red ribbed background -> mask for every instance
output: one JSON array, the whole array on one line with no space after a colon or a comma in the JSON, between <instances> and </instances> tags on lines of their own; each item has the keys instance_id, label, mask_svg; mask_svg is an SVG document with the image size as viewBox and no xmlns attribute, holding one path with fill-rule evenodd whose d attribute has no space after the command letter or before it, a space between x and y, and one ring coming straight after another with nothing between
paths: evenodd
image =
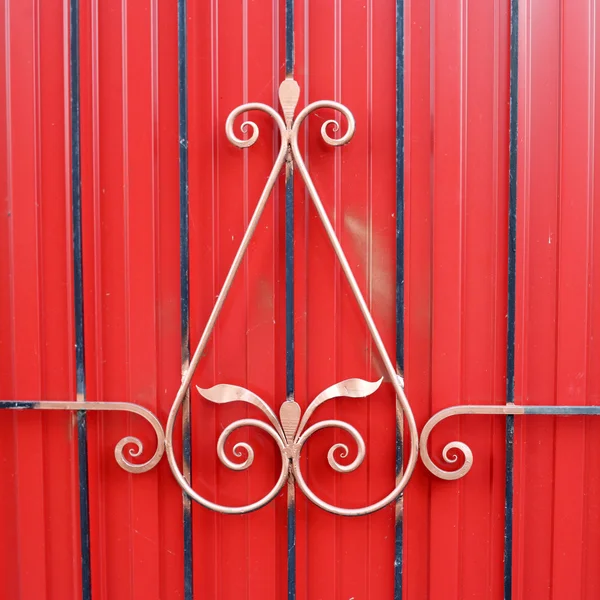
<instances>
[{"instance_id":1,"label":"red ribbed background","mask_svg":"<svg viewBox=\"0 0 600 600\"><path fill-rule=\"evenodd\" d=\"M407 393L419 426L446 405L505 403L506 351L510 0L405 0L405 368ZM164 424L181 378L179 222L179 161L176 0L81 0L81 137L85 352L88 401L129 401L150 408ZM520 0L516 316L516 403L521 404L600 404L599 212L596 208L596 93L598 9L594 0ZM68 20L68 0L0 0L0 399L75 399L75 377ZM320 110L306 122L299 145L391 355L395 357L396 215L396 3L392 0L295 0L296 77L301 87L300 106L322 98L344 102L356 116L357 132L349 146L333 149L320 140L319 127L332 113ZM190 337L197 342L276 154L278 139L268 118L259 114L260 140L246 152L226 140L223 123L231 109L248 100L275 105L285 62L283 0L188 0ZM600 596L600 433L594 417L516 416L512 590L514 600L593 599ZM456 600L503 597L505 428L503 417L469 416L444 423L432 435L432 454L453 438L469 443L476 459L470 474L455 483L437 480L419 464L404 496L404 599ZM81 597L78 458L73 414L0 411L0 600L74 600ZM177 600L184 596L182 498L165 460L147 474L129 475L114 462L114 444L126 434L138 434L149 448L155 443L145 422L120 414L88 415L92 595L94 600ZM250 387L277 411L285 396L284 179L272 196L193 382L204 387L225 382ZM295 280L296 400L304 407L324 388L347 377L378 378L381 368L358 310L299 177L295 183ZM297 494L297 600L391 600L394 596L394 508L357 519L335 517L314 506ZM224 516L193 506L194 597L199 600L286 599L286 504L283 492L272 504L248 516ZM319 432L306 446L304 467L311 487L328 502L353 507L380 499L394 484L395 443L393 394L388 383L369 400L338 400L319 410L316 417L344 419L357 427L367 442L367 460L354 474L338 475L325 462L330 444L349 440L341 433ZM214 447L224 425L255 412L235 405L214 407L192 390L193 486L211 499L234 505L259 498L271 487L279 468L279 454L268 436L243 429L236 439L251 442L257 457L250 470L235 474L219 463Z\"/></svg>"}]
</instances>

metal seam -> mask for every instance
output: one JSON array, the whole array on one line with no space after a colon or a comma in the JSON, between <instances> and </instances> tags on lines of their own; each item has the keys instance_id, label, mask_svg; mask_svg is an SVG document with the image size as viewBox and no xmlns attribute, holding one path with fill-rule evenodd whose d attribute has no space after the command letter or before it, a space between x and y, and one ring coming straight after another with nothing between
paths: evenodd
<instances>
[{"instance_id":1,"label":"metal seam","mask_svg":"<svg viewBox=\"0 0 600 600\"><path fill-rule=\"evenodd\" d=\"M76 384L76 397L78 402L85 402L86 388L85 367L84 330L82 232L81 162L80 127L80 73L79 22L79 0L70 0L69 37L71 132L71 174L73 267L74 305ZM89 501L89 482L87 436L87 420L85 411L77 411L77 431L81 560L82 600L91 600L90 526Z\"/></svg>"},{"instance_id":2,"label":"metal seam","mask_svg":"<svg viewBox=\"0 0 600 600\"><path fill-rule=\"evenodd\" d=\"M190 358L189 333L189 236L188 149L187 54L187 9L186 0L177 0L178 86L179 167L180 240L180 283L181 337L181 362L182 376L188 370ZM193 600L193 541L191 499L183 492L182 496L183 508L183 542L184 600ZM189 399L189 390L187 390L183 403L182 414L182 438L183 472L185 479L191 482L191 411Z\"/></svg>"},{"instance_id":3,"label":"metal seam","mask_svg":"<svg viewBox=\"0 0 600 600\"><path fill-rule=\"evenodd\" d=\"M518 127L518 0L510 0L510 69L509 160L508 239L507 334L506 404L514 403L515 367L515 326L516 304L516 246L517 224L517 167ZM512 600L512 590L513 562L512 557L513 529L514 463L514 416L508 415L506 419L506 449L505 494L504 555L504 600Z\"/></svg>"},{"instance_id":4,"label":"metal seam","mask_svg":"<svg viewBox=\"0 0 600 600\"><path fill-rule=\"evenodd\" d=\"M404 0L397 0L396 5L396 143L396 280L396 364L399 376L404 376ZM396 500L395 508L394 533L395 537L394 568L394 600L402 600L403 589L403 495ZM403 425L401 420L397 420L396 429L396 453L395 457L396 481L401 480L403 468Z\"/></svg>"}]
</instances>

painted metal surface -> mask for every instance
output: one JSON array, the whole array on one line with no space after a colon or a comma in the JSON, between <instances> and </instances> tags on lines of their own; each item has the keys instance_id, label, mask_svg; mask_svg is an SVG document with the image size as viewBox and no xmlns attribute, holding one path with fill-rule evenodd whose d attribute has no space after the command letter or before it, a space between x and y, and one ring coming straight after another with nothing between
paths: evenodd
<instances>
[{"instance_id":1,"label":"painted metal surface","mask_svg":"<svg viewBox=\"0 0 600 600\"><path fill-rule=\"evenodd\" d=\"M61 1L50 2L41 10L38 2L3 2L0 12L1 81L0 108L0 196L2 204L0 223L0 311L0 394L5 398L35 400L76 399L73 292L69 146L68 55L68 34L66 13L68 5ZM0 422L0 475L3 490L0 496L0 561L2 568L0 598L81 598L78 472L75 422L72 414L5 411Z\"/></svg>"},{"instance_id":2,"label":"painted metal surface","mask_svg":"<svg viewBox=\"0 0 600 600\"><path fill-rule=\"evenodd\" d=\"M81 2L81 113L84 283L87 401L131 401L154 412L163 424L180 378L181 364L179 256L178 161L177 2L126 3L103 2ZM181 493L167 483L171 475L164 460L146 476L128 475L116 466L108 448L128 429L150 447L152 443L149 428L115 414L88 419L92 598L181 598L183 587L183 545ZM178 527L170 524L175 517Z\"/></svg>"},{"instance_id":3,"label":"painted metal surface","mask_svg":"<svg viewBox=\"0 0 600 600\"><path fill-rule=\"evenodd\" d=\"M405 351L406 391L412 402L420 431L432 414L449 406L465 404L505 404L507 324L509 93L509 1L472 2L453 0L428 3L414 2L406 3L405 72L405 164L406 182L405 246L406 314ZM439 458L446 442L459 439L469 444L476 460L468 476L448 483L435 479L422 467L417 468L405 495L405 540L404 589L405 599L503 598L505 451L505 422L501 416L469 416L448 419L432 432L432 455Z\"/></svg>"},{"instance_id":4,"label":"painted metal surface","mask_svg":"<svg viewBox=\"0 0 600 600\"><path fill-rule=\"evenodd\" d=\"M595 2L539 1L529 0L521 5L520 71L521 95L519 110L519 175L518 248L516 398L526 405L540 403L572 405L597 405L600 391L598 368L598 343L599 226L597 178L599 166L596 145L598 138L598 9ZM517 425L515 469L515 547L514 598L592 598L600 594L600 575L595 567L600 551L600 474L598 460L598 422L593 418L556 419L532 416Z\"/></svg>"},{"instance_id":5,"label":"painted metal surface","mask_svg":"<svg viewBox=\"0 0 600 600\"><path fill-rule=\"evenodd\" d=\"M599 545L595 432L600 403L595 385L595 165L596 3L496 0L492 2L268 2L54 2L4 0L0 13L2 105L0 180L6 205L0 230L0 362L0 409L0 476L9 483L0 503L1 598L467 598L595 598L600 587L594 563ZM353 423L345 432L319 432L293 460L300 489L323 506L367 506L393 489L397 454L393 388L399 383L381 344L392 354L394 345L421 436L421 464L400 503L354 520L327 514L298 494L292 520L282 491L271 504L250 515L218 515L184 499L162 456L162 429L176 394L192 382L220 406L211 406L193 390L182 431L172 411L165 444L171 459L189 445L191 487L220 505L247 504L269 492L281 460L265 432L245 430L232 436L239 447L257 449L250 470L227 471L229 422L254 423L255 410L222 402L213 385L226 381L255 390L275 409L301 406L307 416L316 393L347 377L387 378L368 403L337 400L318 408L319 419ZM264 118L254 152L237 152L228 145L225 120L233 107L253 99L275 106L278 84L292 67L302 89L299 109L324 96L349 105L359 125L350 147L326 149L318 130L333 114L326 102L289 138L301 177L278 182L228 296L218 294L278 151L278 135ZM195 375L180 380L216 300L224 308ZM351 473L327 451L353 440L365 463ZM136 436L148 447L134 468L123 458L122 437ZM282 411L282 453L294 452L289 433L300 417ZM349 260L339 265L328 243L339 239ZM372 312L383 339L370 341L368 311ZM132 408L154 426L124 416Z\"/></svg>"}]
</instances>

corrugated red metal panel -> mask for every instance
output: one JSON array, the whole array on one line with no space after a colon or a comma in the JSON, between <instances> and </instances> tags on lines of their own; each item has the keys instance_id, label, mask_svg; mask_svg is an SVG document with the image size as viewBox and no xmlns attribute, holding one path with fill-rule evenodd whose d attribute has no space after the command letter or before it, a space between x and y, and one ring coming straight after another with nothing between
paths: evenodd
<instances>
[{"instance_id":1,"label":"corrugated red metal panel","mask_svg":"<svg viewBox=\"0 0 600 600\"><path fill-rule=\"evenodd\" d=\"M407 3L406 34L406 385L420 428L433 413L449 405L505 403L506 319L508 155L508 71L509 19L508 2L471 3L459 0L441 3ZM466 478L453 483L437 480L418 466L406 492L405 598L457 599L501 597L503 584L504 424L500 418L470 417L452 419L434 432L433 447L436 458L449 440L462 439L473 449L476 465Z\"/></svg>"},{"instance_id":2,"label":"corrugated red metal panel","mask_svg":"<svg viewBox=\"0 0 600 600\"><path fill-rule=\"evenodd\" d=\"M2 211L0 234L0 310L2 314L0 336L0 396L4 399L75 399L72 323L72 297L70 211L68 181L68 106L65 92L68 72L65 68L67 51L63 2L53 0L49 2L3 2L1 12L2 49L1 72L2 89L0 171ZM69 414L12 413L5 411L0 418L0 474L3 490L0 506L0 561L2 565L0 592L1 598L79 598L80 590L77 468L73 423Z\"/></svg>"},{"instance_id":3,"label":"corrugated red metal panel","mask_svg":"<svg viewBox=\"0 0 600 600\"><path fill-rule=\"evenodd\" d=\"M177 54L176 2L103 2L82 3L81 30L82 174L87 400L128 401L150 408L164 423L180 380L179 268L177 94L176 58ZM166 460L144 476L133 476L120 469L113 458L115 444L127 433L138 435L150 453L156 441L144 420L119 414L89 415L89 470L92 588L93 598L180 598L183 586L183 546L181 528L181 493L172 480Z\"/></svg>"},{"instance_id":4,"label":"corrugated red metal panel","mask_svg":"<svg viewBox=\"0 0 600 600\"><path fill-rule=\"evenodd\" d=\"M325 2L296 2L296 79L300 82L303 104L325 98L343 102L353 113L358 123L355 135L349 145L335 150L324 144L318 132L323 120L333 117L330 111L319 111L304 126L303 147L309 169L373 314L391 357L395 350L395 83L395 2L344 2L333 0ZM297 400L303 407L324 388L347 377L379 378L383 370L351 292L309 199L303 197L303 183L296 182L296 244ZM298 598L392 598L394 581L394 510L391 506L372 516L349 519L330 515L298 496ZM307 445L306 452L310 486L327 501L344 507L365 505L382 497L394 487L395 427L393 393L389 384L366 400L341 400L319 409L318 419L337 418L350 422L363 434L368 448L365 463L353 474L335 475L324 458L334 442L345 442L353 449L355 444L339 432L322 432Z\"/></svg>"},{"instance_id":5,"label":"corrugated red metal panel","mask_svg":"<svg viewBox=\"0 0 600 600\"><path fill-rule=\"evenodd\" d=\"M258 142L246 152L235 147L226 139L224 124L229 113L241 103L251 101L276 106L283 61L280 34L283 14L278 2L265 1L256 3L222 2L189 3L188 9L190 277L190 345L196 346L273 163L278 134L269 116L255 112L248 116L261 128ZM284 230L282 220L284 195L278 188L266 209L195 376L193 383L205 388L221 382L242 385L259 394L278 414L280 403L285 400L285 321L283 255ZM241 516L218 515L198 506L193 506L194 595L200 598L270 598L286 596L285 500L283 495L258 512ZM236 473L223 466L216 456L217 440L224 426L242 417L261 414L237 404L215 407L192 390L192 485L206 497L227 505L241 505L259 499L271 489L281 465L279 452L268 436L248 428L232 436L232 442L247 441L255 450L255 461L250 470Z\"/></svg>"},{"instance_id":6,"label":"corrugated red metal panel","mask_svg":"<svg viewBox=\"0 0 600 600\"><path fill-rule=\"evenodd\" d=\"M551 404L574 405L598 404L600 389L595 367L598 356L597 327L599 306L595 296L598 282L597 236L598 230L596 176L599 171L595 148L598 133L596 120L597 42L598 13L593 2L539 2L531 0L521 5L521 87L519 117L519 236L516 401L526 404ZM588 417L556 418L530 417L523 419L516 433L518 456L516 463L515 598L596 598L600 592L600 581L596 565L600 549L598 434L598 421Z\"/></svg>"},{"instance_id":7,"label":"corrugated red metal panel","mask_svg":"<svg viewBox=\"0 0 600 600\"><path fill-rule=\"evenodd\" d=\"M509 1L406 3L406 388L420 426L436 411L451 404L505 403L509 81ZM181 377L176 0L81 2L82 173L87 401L126 400L152 409L164 424ZM522 0L520 47L516 403L598 405L598 279L596 187L596 41L598 13L594 2ZM75 397L67 17L65 0L3 1L0 10L0 114L0 196L3 200L0 242L0 399L71 399ZM346 103L357 119L357 133L347 148L325 146L317 130L329 114L322 110L305 123L301 148L391 355L395 344L395 1L296 0L296 77L302 88L301 104L328 97ZM284 74L283 0L188 2L191 343L196 344L275 156L278 136L267 116L253 115L262 131L258 143L246 152L233 147L224 136L224 120L232 108L248 100L277 106L277 87ZM515 476L514 598L597 598L599 591L600 479L594 418L517 417ZM434 456L449 439L462 439L472 447L476 464L464 480L444 483L418 467L406 493L404 598L501 598L503 586L504 423L501 417L466 417L447 422L433 437ZM2 412L0 419L0 564L0 598L80 598L81 590L77 457L72 415ZM146 424L132 415L89 415L91 551L93 599L182 598L184 593L181 493L164 461L152 472L132 477L114 463L114 444L129 432L140 436L150 451L155 442ZM282 180L274 193L195 378L196 384L237 383L259 392L277 412L285 396L284 197ZM295 183L296 400L304 407L320 390L346 377L378 378L381 372L365 327L300 180ZM356 519L332 517L298 495L297 598L392 598L394 581L394 508ZM199 598L286 598L286 507L283 493L271 505L247 516L221 516L194 505L194 595ZM341 433L321 432L304 449L309 484L327 501L349 507L377 500L394 485L394 397L386 385L369 400L337 400L316 416L346 419L365 435L367 462L353 474L334 474L324 459L331 443L349 440ZM214 450L223 426L253 411L236 405L215 407L192 391L193 485L206 496L231 505L261 497L271 486L281 458L263 434L242 430L234 440L249 441L257 453L252 469L237 474L223 467Z\"/></svg>"}]
</instances>

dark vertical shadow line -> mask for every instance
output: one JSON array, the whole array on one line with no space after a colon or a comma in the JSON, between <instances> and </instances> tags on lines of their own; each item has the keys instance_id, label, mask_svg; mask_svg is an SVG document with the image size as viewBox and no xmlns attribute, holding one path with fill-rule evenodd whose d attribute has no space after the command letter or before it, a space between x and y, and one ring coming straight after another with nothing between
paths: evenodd
<instances>
[{"instance_id":1,"label":"dark vertical shadow line","mask_svg":"<svg viewBox=\"0 0 600 600\"><path fill-rule=\"evenodd\" d=\"M286 396L287 400L293 401L295 392L295 344L294 319L294 181L292 164L288 163L286 170L285 195L285 295L286 325ZM288 600L295 600L296 596L296 515L295 484L290 474L287 487L287 554ZM293 78L294 72L294 0L285 0L285 64L286 78Z\"/></svg>"},{"instance_id":2,"label":"dark vertical shadow line","mask_svg":"<svg viewBox=\"0 0 600 600\"><path fill-rule=\"evenodd\" d=\"M404 376L404 0L396 0L396 163L396 258L397 262L396 273L396 354L397 370L400 375ZM401 600L403 591L403 496L396 501L395 512L395 545L394 568L394 600ZM403 467L403 432L397 422L396 433L396 478L400 477Z\"/></svg>"},{"instance_id":3,"label":"dark vertical shadow line","mask_svg":"<svg viewBox=\"0 0 600 600\"><path fill-rule=\"evenodd\" d=\"M295 346L294 323L294 202L293 171L291 164L288 164L286 171L285 194L285 276L286 298L285 304L286 312L286 398L290 401L294 400L295 386L295 366L294 362Z\"/></svg>"},{"instance_id":4,"label":"dark vertical shadow line","mask_svg":"<svg viewBox=\"0 0 600 600\"><path fill-rule=\"evenodd\" d=\"M181 328L181 348L182 374L188 369L190 358L189 333L189 218L188 195L188 131L187 34L186 25L187 19L186 0L177 0L178 16L177 20L178 32L178 93L179 149L179 189L180 211L180 292ZM193 600L193 557L191 500L183 491L184 600ZM191 480L191 414L188 390L182 409L182 427L183 473L187 480Z\"/></svg>"},{"instance_id":5,"label":"dark vertical shadow line","mask_svg":"<svg viewBox=\"0 0 600 600\"><path fill-rule=\"evenodd\" d=\"M70 74L71 144L72 233L73 251L75 342L76 380L76 393L78 401L84 402L86 393L85 368L83 293L81 179L80 109L79 0L70 0L69 39ZM82 595L82 600L91 600L90 530L89 501L88 453L87 444L87 420L85 411L78 411L77 416L77 428L80 528Z\"/></svg>"},{"instance_id":6,"label":"dark vertical shadow line","mask_svg":"<svg viewBox=\"0 0 600 600\"><path fill-rule=\"evenodd\" d=\"M288 546L288 600L296 600L296 521L295 484L293 480L288 481L287 500L287 524Z\"/></svg>"},{"instance_id":7,"label":"dark vertical shadow line","mask_svg":"<svg viewBox=\"0 0 600 600\"><path fill-rule=\"evenodd\" d=\"M286 77L293 77L294 65L294 0L285 0L285 53Z\"/></svg>"},{"instance_id":8,"label":"dark vertical shadow line","mask_svg":"<svg viewBox=\"0 0 600 600\"><path fill-rule=\"evenodd\" d=\"M510 7L510 102L509 131L509 184L508 229L508 270L507 349L506 403L514 403L515 363L515 326L516 304L516 245L517 223L517 173L518 95L518 0L511 0ZM514 416L510 415L506 419L506 462L505 507L504 556L504 600L512 600L512 585L513 563L512 559L513 533L514 458Z\"/></svg>"}]
</instances>

